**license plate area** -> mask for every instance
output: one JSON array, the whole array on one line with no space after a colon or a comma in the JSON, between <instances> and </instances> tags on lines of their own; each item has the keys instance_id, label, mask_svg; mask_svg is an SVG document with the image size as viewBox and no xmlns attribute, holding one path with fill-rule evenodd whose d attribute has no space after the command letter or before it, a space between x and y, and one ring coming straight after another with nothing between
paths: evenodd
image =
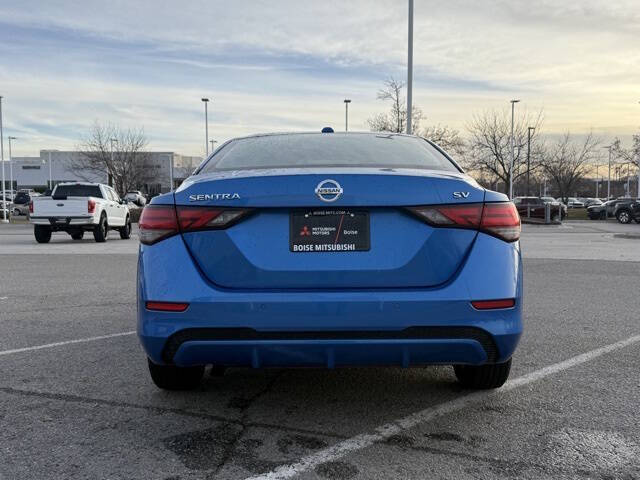
<instances>
[{"instance_id":1,"label":"license plate area","mask_svg":"<svg viewBox=\"0 0 640 480\"><path fill-rule=\"evenodd\" d=\"M290 251L296 253L325 252L342 252L365 251L370 250L370 228L369 212L361 210L333 209L311 209L292 211L290 215Z\"/></svg>"}]
</instances>

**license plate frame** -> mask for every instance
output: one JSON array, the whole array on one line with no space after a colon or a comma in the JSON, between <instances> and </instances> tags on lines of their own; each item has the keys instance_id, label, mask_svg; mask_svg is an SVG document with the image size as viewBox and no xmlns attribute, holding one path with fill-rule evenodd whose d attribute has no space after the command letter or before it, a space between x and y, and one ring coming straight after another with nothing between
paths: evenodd
<instances>
[{"instance_id":1,"label":"license plate frame","mask_svg":"<svg viewBox=\"0 0 640 480\"><path fill-rule=\"evenodd\" d=\"M360 209L306 209L290 211L289 232L289 250L293 253L344 253L365 252L370 250L370 216L369 211Z\"/></svg>"}]
</instances>

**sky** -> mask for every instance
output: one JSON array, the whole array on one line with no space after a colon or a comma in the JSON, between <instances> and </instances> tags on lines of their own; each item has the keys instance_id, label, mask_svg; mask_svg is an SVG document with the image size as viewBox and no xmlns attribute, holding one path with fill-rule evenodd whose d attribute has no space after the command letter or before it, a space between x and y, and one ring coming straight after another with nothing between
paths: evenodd
<instances>
[{"instance_id":1,"label":"sky","mask_svg":"<svg viewBox=\"0 0 640 480\"><path fill-rule=\"evenodd\" d=\"M56 0L0 0L0 93L3 97L4 134L18 137L12 148L15 156L37 155L41 148L73 149L95 121L133 128L143 127L152 150L168 150L187 155L205 154L204 108L200 98L209 97L209 137L221 142L237 136L272 131L316 131L327 125L344 130L344 98L350 98L349 130L368 130L367 119L388 108L375 95L387 77L405 80L407 55L407 0L272 0L268 1ZM582 0L574 3L557 0L416 0L414 27L414 102L426 114L425 124L448 125L463 132L472 115L490 109L508 109L510 99L519 97L518 111L544 111L544 132L552 136L567 131L580 135L592 130L605 141L617 136L627 139L640 128L640 0Z\"/></svg>"}]
</instances>

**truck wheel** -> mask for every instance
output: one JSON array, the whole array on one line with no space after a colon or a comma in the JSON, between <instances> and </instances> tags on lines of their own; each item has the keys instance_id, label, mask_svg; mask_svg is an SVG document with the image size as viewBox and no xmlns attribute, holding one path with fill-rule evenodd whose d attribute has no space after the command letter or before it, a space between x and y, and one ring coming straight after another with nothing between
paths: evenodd
<instances>
[{"instance_id":1,"label":"truck wheel","mask_svg":"<svg viewBox=\"0 0 640 480\"><path fill-rule=\"evenodd\" d=\"M80 232L75 232L71 234L71 238L74 240L82 240L84 235L84 231L78 231Z\"/></svg>"},{"instance_id":2,"label":"truck wheel","mask_svg":"<svg viewBox=\"0 0 640 480\"><path fill-rule=\"evenodd\" d=\"M504 384L509 376L512 361L510 358L507 362L496 364L490 364L477 366L467 365L455 365L454 370L458 381L465 387L475 389L491 389L498 388Z\"/></svg>"},{"instance_id":3,"label":"truck wheel","mask_svg":"<svg viewBox=\"0 0 640 480\"><path fill-rule=\"evenodd\" d=\"M120 228L119 231L121 240L122 239L129 239L131 235L131 223L130 218L131 217L127 216L125 224L125 226Z\"/></svg>"},{"instance_id":4,"label":"truck wheel","mask_svg":"<svg viewBox=\"0 0 640 480\"><path fill-rule=\"evenodd\" d=\"M149 372L154 383L157 387L166 390L190 390L194 389L200 384L204 371L204 366L184 367L180 367L172 365L159 365L154 363L148 358Z\"/></svg>"},{"instance_id":5,"label":"truck wheel","mask_svg":"<svg viewBox=\"0 0 640 480\"><path fill-rule=\"evenodd\" d=\"M93 234L95 241L99 243L106 242L108 234L108 226L107 222L106 215L102 214L99 222L94 228Z\"/></svg>"},{"instance_id":6,"label":"truck wheel","mask_svg":"<svg viewBox=\"0 0 640 480\"><path fill-rule=\"evenodd\" d=\"M51 227L44 225L34 225L34 234L35 238L38 243L47 243L50 241L52 233Z\"/></svg>"},{"instance_id":7,"label":"truck wheel","mask_svg":"<svg viewBox=\"0 0 640 480\"><path fill-rule=\"evenodd\" d=\"M621 223L626 224L630 223L632 219L631 218L630 212L627 210L620 210L616 215L617 220Z\"/></svg>"}]
</instances>

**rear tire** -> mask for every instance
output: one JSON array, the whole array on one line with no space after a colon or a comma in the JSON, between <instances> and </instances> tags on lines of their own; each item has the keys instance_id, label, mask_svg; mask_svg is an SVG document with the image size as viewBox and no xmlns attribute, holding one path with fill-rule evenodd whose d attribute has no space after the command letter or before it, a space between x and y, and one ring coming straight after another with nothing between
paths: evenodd
<instances>
[{"instance_id":1,"label":"rear tire","mask_svg":"<svg viewBox=\"0 0 640 480\"><path fill-rule=\"evenodd\" d=\"M71 238L74 240L82 240L84 235L84 233L83 231L79 231L71 234Z\"/></svg>"},{"instance_id":2,"label":"rear tire","mask_svg":"<svg viewBox=\"0 0 640 480\"><path fill-rule=\"evenodd\" d=\"M106 242L108 234L108 226L107 222L106 215L102 214L99 222L94 228L93 234L95 241L99 243Z\"/></svg>"},{"instance_id":3,"label":"rear tire","mask_svg":"<svg viewBox=\"0 0 640 480\"><path fill-rule=\"evenodd\" d=\"M120 228L119 231L121 240L122 239L129 239L131 235L131 223L130 218L131 217L127 216L125 224L125 226Z\"/></svg>"},{"instance_id":4,"label":"rear tire","mask_svg":"<svg viewBox=\"0 0 640 480\"><path fill-rule=\"evenodd\" d=\"M35 238L38 243L47 243L51 240L52 232L51 227L44 225L34 225L34 234Z\"/></svg>"},{"instance_id":5,"label":"rear tire","mask_svg":"<svg viewBox=\"0 0 640 480\"><path fill-rule=\"evenodd\" d=\"M199 386L201 380L204 372L204 366L186 367L180 367L172 365L159 365L154 363L148 358L149 371L154 384L160 389L176 391L177 390L192 390Z\"/></svg>"},{"instance_id":6,"label":"rear tire","mask_svg":"<svg viewBox=\"0 0 640 480\"><path fill-rule=\"evenodd\" d=\"M489 364L477 366L467 365L455 365L454 370L458 381L465 387L475 389L493 389L501 387L505 383L509 376L512 361L510 358L507 362L496 364Z\"/></svg>"},{"instance_id":7,"label":"rear tire","mask_svg":"<svg viewBox=\"0 0 640 480\"><path fill-rule=\"evenodd\" d=\"M623 224L627 224L631 222L632 220L630 213L628 210L622 210L618 212L617 211L616 217L619 222Z\"/></svg>"}]
</instances>

